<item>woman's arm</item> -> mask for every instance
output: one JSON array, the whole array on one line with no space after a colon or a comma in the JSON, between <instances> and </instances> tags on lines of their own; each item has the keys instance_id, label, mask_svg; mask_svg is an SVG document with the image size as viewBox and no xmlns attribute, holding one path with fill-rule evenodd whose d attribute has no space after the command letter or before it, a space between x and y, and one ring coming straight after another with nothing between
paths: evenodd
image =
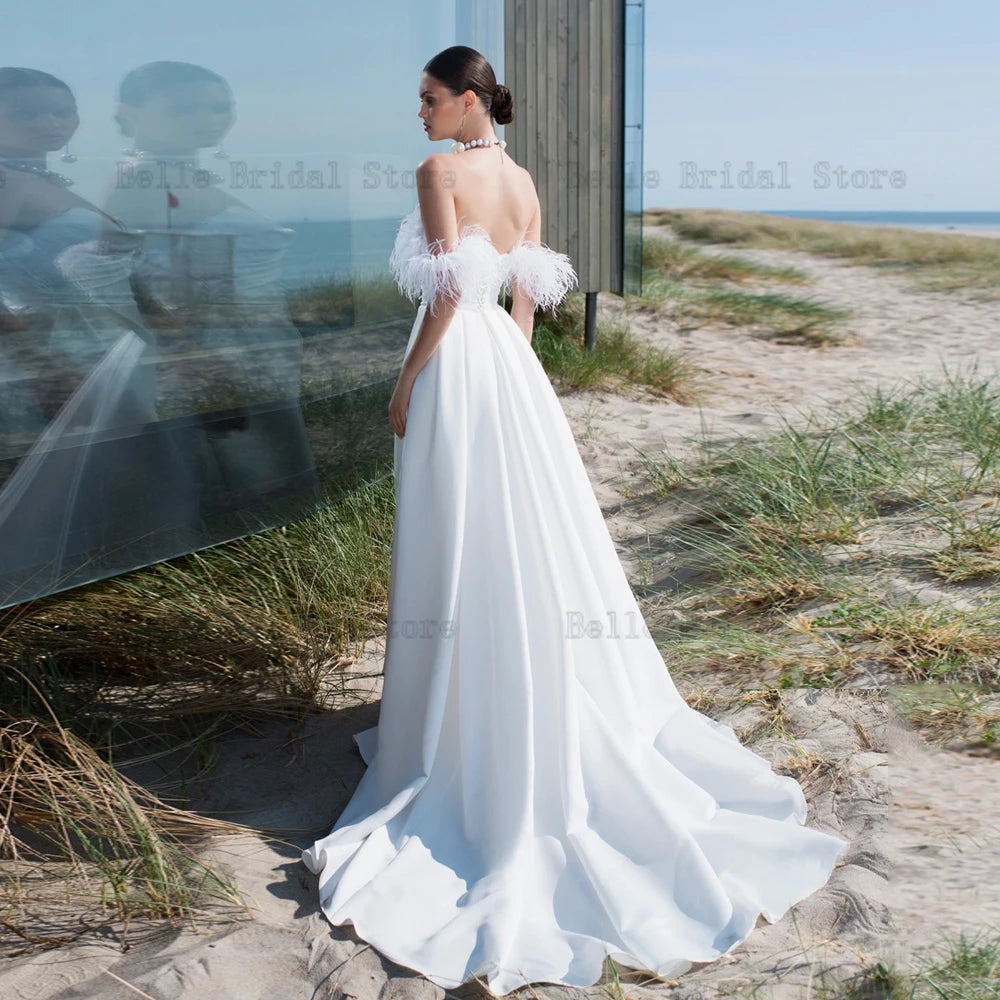
<instances>
[{"instance_id":1,"label":"woman's arm","mask_svg":"<svg viewBox=\"0 0 1000 1000\"><path fill-rule=\"evenodd\" d=\"M416 174L420 212L429 248L434 255L454 249L458 236L456 212L451 191L453 180L447 154L432 154L417 167ZM445 293L439 292L432 303L426 303L425 313L415 340L402 366L389 406L389 421L396 435L402 438L405 434L406 415L412 387L416 377L435 352L450 324L455 312L455 302Z\"/></svg>"},{"instance_id":2,"label":"woman's arm","mask_svg":"<svg viewBox=\"0 0 1000 1000\"><path fill-rule=\"evenodd\" d=\"M512 297L511 315L517 325L521 330L530 344L532 339L535 308L535 302L520 289L515 278L511 285ZM525 234L525 242L540 243L541 216L539 204L536 193L534 213Z\"/></svg>"}]
</instances>

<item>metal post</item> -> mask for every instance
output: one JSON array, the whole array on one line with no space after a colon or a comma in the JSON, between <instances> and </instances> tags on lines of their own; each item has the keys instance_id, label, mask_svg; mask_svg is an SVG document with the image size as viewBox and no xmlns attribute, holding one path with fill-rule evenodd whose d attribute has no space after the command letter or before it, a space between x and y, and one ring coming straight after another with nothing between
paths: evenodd
<instances>
[{"instance_id":1,"label":"metal post","mask_svg":"<svg viewBox=\"0 0 1000 1000\"><path fill-rule=\"evenodd\" d=\"M585 333L584 342L585 350L589 353L593 351L596 339L596 328L597 292L587 292L585 295Z\"/></svg>"}]
</instances>

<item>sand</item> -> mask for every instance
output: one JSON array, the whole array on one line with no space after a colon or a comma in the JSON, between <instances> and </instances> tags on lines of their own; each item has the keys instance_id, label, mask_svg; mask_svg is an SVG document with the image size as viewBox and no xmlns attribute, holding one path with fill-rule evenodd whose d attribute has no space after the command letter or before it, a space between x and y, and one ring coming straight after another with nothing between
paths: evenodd
<instances>
[{"instance_id":1,"label":"sand","mask_svg":"<svg viewBox=\"0 0 1000 1000\"><path fill-rule=\"evenodd\" d=\"M778 768L813 752L836 764L805 781L810 823L851 839L851 848L826 885L772 925L761 918L755 931L732 955L689 971L674 986L629 976L622 985L627 996L700 998L752 989L754 997L804 998L884 962L907 963L940 945L943 933L1000 926L1000 759L930 747L901 721L885 689L861 681L848 691L792 690L784 693L791 740L763 739L752 744ZM244 835L216 839L208 855L228 862L251 903L252 919L197 928L138 925L131 948L123 953L113 935L91 934L64 948L19 955L0 964L0 994L5 1000L99 998L110 1000L262 1000L436 998L445 992L385 960L345 928L332 929L317 907L315 879L299 862L299 849L329 829L364 769L350 737L377 719L377 683L369 703L313 717L293 740L278 721L220 743L215 779L192 806L263 831L282 831L283 845ZM689 455L704 424L717 435L765 434L783 419L828 407L833 413L863 387L940 374L942 363L961 371L977 359L982 373L993 372L1000 357L1000 303L971 303L956 295L913 291L906 279L793 252L717 249L806 270L816 281L805 295L853 309L852 343L819 349L759 340L708 326L686 330L643 313L629 314L635 334L651 343L688 350L712 380L700 408L657 399L645 393L576 393L561 398L621 557L632 579L637 579L636 541L665 528L655 511L638 517L625 501L642 479L637 450ZM761 709L748 704L716 716L749 735ZM540 985L535 992L547 996L608 997L602 986L580 991ZM383 643L373 639L356 667L361 672L379 670ZM622 300L602 295L602 310L622 312ZM459 995L486 996L484 989L472 983Z\"/></svg>"}]
</instances>

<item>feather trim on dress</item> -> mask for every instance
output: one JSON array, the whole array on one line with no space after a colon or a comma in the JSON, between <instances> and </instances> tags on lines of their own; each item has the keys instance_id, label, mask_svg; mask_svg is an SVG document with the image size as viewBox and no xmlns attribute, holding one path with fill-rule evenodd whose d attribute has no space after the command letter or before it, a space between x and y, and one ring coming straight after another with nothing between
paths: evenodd
<instances>
[{"instance_id":1,"label":"feather trim on dress","mask_svg":"<svg viewBox=\"0 0 1000 1000\"><path fill-rule=\"evenodd\" d=\"M522 243L508 254L508 272L504 287L510 293L515 280L519 290L533 301L537 309L551 310L561 302L577 282L577 276L567 255L556 251L543 244Z\"/></svg>"},{"instance_id":2,"label":"feather trim on dress","mask_svg":"<svg viewBox=\"0 0 1000 1000\"><path fill-rule=\"evenodd\" d=\"M541 244L521 242L509 253L499 253L484 229L478 225L464 226L453 250L439 252L442 241L437 239L429 246L418 206L401 223L389 261L390 269L402 293L414 302L418 300L426 304L429 312L436 314L440 303L466 301L474 305L485 305L502 290L510 293L515 280L520 290L535 302L537 308L553 309L578 280L568 256Z\"/></svg>"}]
</instances>

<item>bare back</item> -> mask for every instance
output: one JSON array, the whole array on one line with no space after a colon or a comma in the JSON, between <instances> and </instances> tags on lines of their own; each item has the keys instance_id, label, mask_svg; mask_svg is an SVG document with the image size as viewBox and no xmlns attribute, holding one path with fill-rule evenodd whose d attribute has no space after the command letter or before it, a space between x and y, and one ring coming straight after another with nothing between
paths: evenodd
<instances>
[{"instance_id":1,"label":"bare back","mask_svg":"<svg viewBox=\"0 0 1000 1000\"><path fill-rule=\"evenodd\" d=\"M530 173L516 163L502 150L490 148L468 150L457 155L448 154L446 160L458 231L468 225L479 225L486 231L499 252L506 253L523 237L538 240L540 217L537 193Z\"/></svg>"}]
</instances>

